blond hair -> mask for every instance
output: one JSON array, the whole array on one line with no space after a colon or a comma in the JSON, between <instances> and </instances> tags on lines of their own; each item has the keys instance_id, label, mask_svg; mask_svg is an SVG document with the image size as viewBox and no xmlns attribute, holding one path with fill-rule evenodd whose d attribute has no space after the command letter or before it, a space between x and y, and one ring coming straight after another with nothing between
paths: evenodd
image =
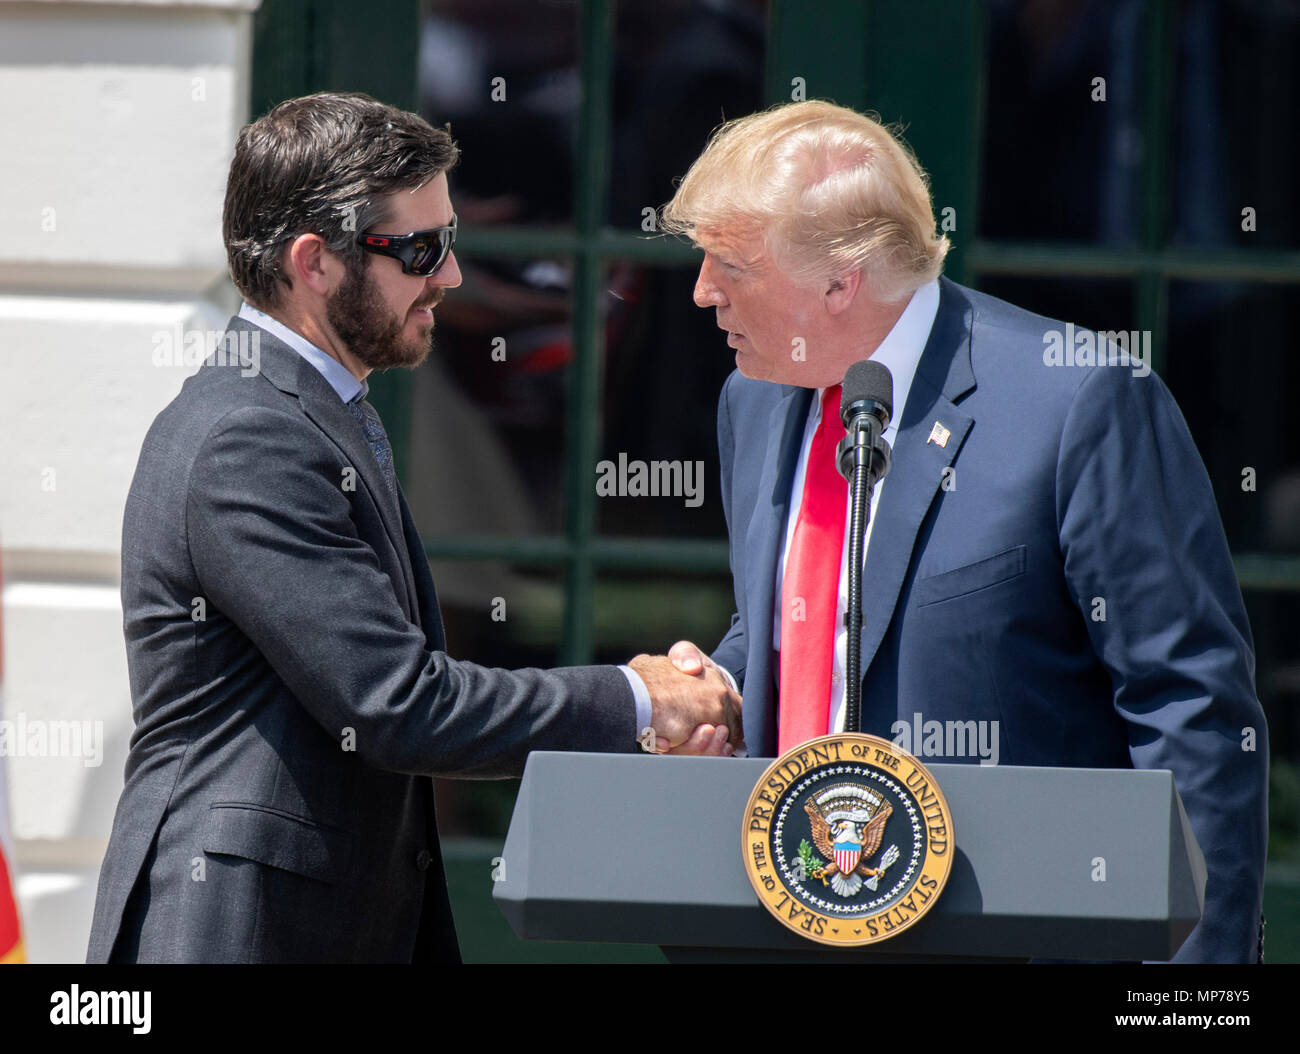
<instances>
[{"instance_id":1,"label":"blond hair","mask_svg":"<svg viewBox=\"0 0 1300 1054\"><path fill-rule=\"evenodd\" d=\"M820 100L786 104L726 123L717 130L662 212L661 229L696 239L707 232L750 228L764 233L768 249L794 281L808 285L861 269L875 298L896 302L940 274L950 242L936 231L927 177L907 147L873 118Z\"/></svg>"}]
</instances>

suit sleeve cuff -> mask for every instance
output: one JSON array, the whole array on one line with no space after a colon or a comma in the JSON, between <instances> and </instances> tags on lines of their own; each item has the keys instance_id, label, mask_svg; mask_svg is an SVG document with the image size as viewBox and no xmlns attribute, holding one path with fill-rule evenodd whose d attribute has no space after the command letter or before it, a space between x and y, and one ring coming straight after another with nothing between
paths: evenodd
<instances>
[{"instance_id":1,"label":"suit sleeve cuff","mask_svg":"<svg viewBox=\"0 0 1300 1054\"><path fill-rule=\"evenodd\" d=\"M737 683L730 671L715 662L715 666L728 683L732 691L739 695L740 691Z\"/></svg>"},{"instance_id":2,"label":"suit sleeve cuff","mask_svg":"<svg viewBox=\"0 0 1300 1054\"><path fill-rule=\"evenodd\" d=\"M652 708L651 699L647 688L642 678L628 666L620 664L619 669L626 677L633 694L635 702L636 720L636 728L639 735L643 734L645 729L652 727Z\"/></svg>"}]
</instances>

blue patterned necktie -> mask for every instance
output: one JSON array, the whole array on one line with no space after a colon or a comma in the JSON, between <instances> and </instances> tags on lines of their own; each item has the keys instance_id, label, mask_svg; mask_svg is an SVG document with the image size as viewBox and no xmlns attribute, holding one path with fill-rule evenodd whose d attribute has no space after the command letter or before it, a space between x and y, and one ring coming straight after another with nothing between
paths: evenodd
<instances>
[{"instance_id":1,"label":"blue patterned necktie","mask_svg":"<svg viewBox=\"0 0 1300 1054\"><path fill-rule=\"evenodd\" d=\"M383 475L393 499L397 500L397 485L394 468L393 453L378 413L365 398L368 389L364 389L351 401L346 404L348 409L360 425Z\"/></svg>"}]
</instances>

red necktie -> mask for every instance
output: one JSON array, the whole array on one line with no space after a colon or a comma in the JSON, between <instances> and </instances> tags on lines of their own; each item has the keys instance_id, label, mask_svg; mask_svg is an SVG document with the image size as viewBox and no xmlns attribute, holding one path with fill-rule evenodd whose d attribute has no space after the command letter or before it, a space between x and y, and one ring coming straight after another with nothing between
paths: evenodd
<instances>
[{"instance_id":1,"label":"red necktie","mask_svg":"<svg viewBox=\"0 0 1300 1054\"><path fill-rule=\"evenodd\" d=\"M786 562L782 585L781 612L778 753L783 753L805 741L828 733L840 571L844 541L848 484L836 468L836 447L846 431L840 418L841 385L826 388L822 401L822 416L812 442L805 471L803 495Z\"/></svg>"}]
</instances>

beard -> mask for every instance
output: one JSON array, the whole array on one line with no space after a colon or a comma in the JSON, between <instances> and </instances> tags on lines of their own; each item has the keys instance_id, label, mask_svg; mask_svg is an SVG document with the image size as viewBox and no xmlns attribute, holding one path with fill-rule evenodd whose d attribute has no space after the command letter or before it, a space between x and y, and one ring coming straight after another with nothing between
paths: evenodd
<instances>
[{"instance_id":1,"label":"beard","mask_svg":"<svg viewBox=\"0 0 1300 1054\"><path fill-rule=\"evenodd\" d=\"M410 337L405 332L406 318L396 318L377 292L363 261L359 268L348 267L346 276L334 294L328 298L326 308L328 320L335 332L360 363L373 370L384 370L395 367L415 368L426 359L432 348L432 330L420 337ZM439 288L413 304L412 309L437 306L446 292Z\"/></svg>"}]
</instances>

